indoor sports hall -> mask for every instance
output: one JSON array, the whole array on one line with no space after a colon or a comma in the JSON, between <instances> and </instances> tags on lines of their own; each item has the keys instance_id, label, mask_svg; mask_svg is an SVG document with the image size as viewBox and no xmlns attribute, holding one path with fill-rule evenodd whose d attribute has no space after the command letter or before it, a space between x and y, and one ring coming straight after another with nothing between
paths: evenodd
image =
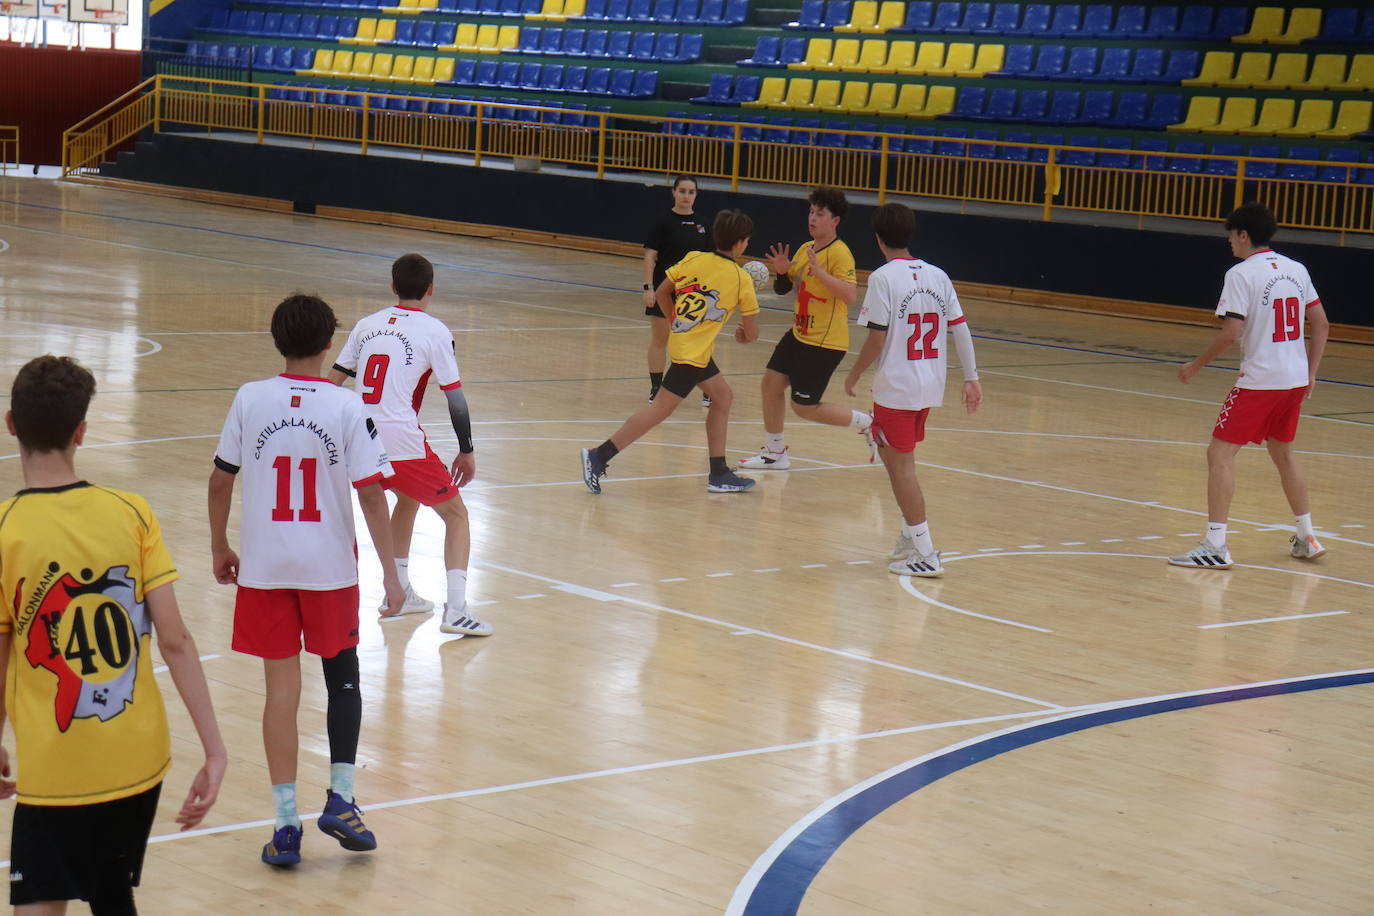
<instances>
[{"instance_id":1,"label":"indoor sports hall","mask_svg":"<svg viewBox=\"0 0 1374 916\"><path fill-rule=\"evenodd\" d=\"M965 298L986 398L969 416L948 396L916 457L947 570L938 581L889 576L885 559L898 523L885 476L854 432L789 419L790 471L760 472L753 492L713 495L704 489L704 411L691 401L619 460L597 498L580 481L577 449L602 441L645 397L637 263L622 256L219 206L116 189L0 178L0 365L8 376L35 353L71 353L96 373L99 387L77 468L90 480L143 493L157 512L181 577L175 589L199 646L231 757L222 795L203 828L179 835L169 816L197 763L198 745L167 681L175 759L138 897L145 913L245 913L269 908L358 913L572 914L1149 912L1315 914L1371 912L1369 734L1374 551L1374 375L1367 346L1332 342L1297 440L1327 555L1308 564L1287 556L1292 518L1261 448L1241 452L1230 540L1234 570L1170 568L1162 558L1196 542L1204 521L1205 441L1236 364L1224 359L1182 387L1175 371L1210 339L1206 316L1189 325ZM437 265L434 313L452 328L474 419L478 477L464 492L475 535L469 599L497 631L488 639L442 637L432 616L377 624L377 560L360 537L364 618L361 649L365 712L357 792L381 847L360 857L308 828L300 867L275 873L256 860L271 821L259 730L261 667L228 649L233 595L210 576L205 491L221 420L237 385L280 370L265 327L273 305L296 289L320 294L345 326L389 302L389 261L404 251L422 251ZM748 456L761 442L758 381L772 341L790 327L790 300L762 292L762 339L747 347L723 336L716 355L737 395L729 429L731 458ZM307 665L300 780L305 804L328 783L321 687ZM412 578L421 594L442 589L438 520L425 512L414 543ZM455 448L440 398L420 414L442 456ZM1195 291L1200 304L1214 300L1227 259L1220 227L1195 242L1217 248L1218 271ZM13 439L0 456L4 489L22 487Z\"/></svg>"}]
</instances>

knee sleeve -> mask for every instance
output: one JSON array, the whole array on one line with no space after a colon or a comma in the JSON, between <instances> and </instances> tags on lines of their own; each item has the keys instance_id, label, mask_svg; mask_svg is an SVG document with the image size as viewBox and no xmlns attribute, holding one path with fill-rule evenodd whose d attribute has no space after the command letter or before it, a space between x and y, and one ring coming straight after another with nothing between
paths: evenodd
<instances>
[{"instance_id":1,"label":"knee sleeve","mask_svg":"<svg viewBox=\"0 0 1374 916\"><path fill-rule=\"evenodd\" d=\"M328 695L327 728L330 747L331 763L354 763L360 730L362 705L359 683L359 665L356 648L349 648L330 658L321 660Z\"/></svg>"}]
</instances>

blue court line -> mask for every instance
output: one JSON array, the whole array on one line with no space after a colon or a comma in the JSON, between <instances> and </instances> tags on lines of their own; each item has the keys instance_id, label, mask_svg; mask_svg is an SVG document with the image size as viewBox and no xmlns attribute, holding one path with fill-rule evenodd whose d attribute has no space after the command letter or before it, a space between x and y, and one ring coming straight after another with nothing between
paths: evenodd
<instances>
[{"instance_id":1,"label":"blue court line","mask_svg":"<svg viewBox=\"0 0 1374 916\"><path fill-rule=\"evenodd\" d=\"M288 245L382 260L394 260L392 255L361 251L307 242L202 227L144 218L114 216L87 211L0 199L0 203L62 213L68 213L115 221L124 221L214 234L243 239ZM974 334L975 339L985 340L1176 365L1183 365L1188 361L1123 353L1112 351ZM631 293L638 290L569 280L503 272L434 261L436 267L499 277L567 285L598 290ZM1374 388L1374 385L1327 379L1317 379L1324 384L1341 385L1360 388ZM761 309L791 313L792 307L761 305ZM1238 367L1208 366L1207 368L1238 372Z\"/></svg>"},{"instance_id":2,"label":"blue court line","mask_svg":"<svg viewBox=\"0 0 1374 916\"><path fill-rule=\"evenodd\" d=\"M901 765L870 780L870 784L823 813L793 837L765 869L741 905L736 897L726 916L794 916L808 888L825 863L846 839L882 812L935 781L1000 754L1082 730L1176 710L1307 691L1374 683L1374 669L1358 670L1213 691L1203 691L1127 703L1109 708L1095 707L1040 721L1019 725L965 742Z\"/></svg>"}]
</instances>

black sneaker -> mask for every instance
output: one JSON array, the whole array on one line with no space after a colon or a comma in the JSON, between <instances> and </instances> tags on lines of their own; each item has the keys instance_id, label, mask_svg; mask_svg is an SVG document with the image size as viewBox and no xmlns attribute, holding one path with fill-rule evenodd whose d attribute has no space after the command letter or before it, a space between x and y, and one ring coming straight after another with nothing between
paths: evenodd
<instances>
[{"instance_id":1,"label":"black sneaker","mask_svg":"<svg viewBox=\"0 0 1374 916\"><path fill-rule=\"evenodd\" d=\"M600 458L595 449L581 449L582 463L582 475L584 483L593 494L600 494L601 490L600 480L606 473L606 465Z\"/></svg>"},{"instance_id":2,"label":"black sneaker","mask_svg":"<svg viewBox=\"0 0 1374 916\"><path fill-rule=\"evenodd\" d=\"M756 480L740 477L732 471L727 471L721 474L711 474L708 479L708 491L714 493L724 493L743 492L755 486Z\"/></svg>"}]
</instances>

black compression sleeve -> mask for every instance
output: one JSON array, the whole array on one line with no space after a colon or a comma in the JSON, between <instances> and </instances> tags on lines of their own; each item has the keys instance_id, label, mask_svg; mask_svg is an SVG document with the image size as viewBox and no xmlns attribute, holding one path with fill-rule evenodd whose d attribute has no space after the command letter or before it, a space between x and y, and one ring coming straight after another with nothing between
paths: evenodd
<instances>
[{"instance_id":1,"label":"black compression sleeve","mask_svg":"<svg viewBox=\"0 0 1374 916\"><path fill-rule=\"evenodd\" d=\"M794 286L791 277L786 274L780 274L775 277L773 288L775 294L784 295L790 292Z\"/></svg>"},{"instance_id":2,"label":"black compression sleeve","mask_svg":"<svg viewBox=\"0 0 1374 916\"><path fill-rule=\"evenodd\" d=\"M474 452L471 429L471 422L467 402L461 388L455 388L445 392L448 402L451 421L460 446L460 452L465 454Z\"/></svg>"},{"instance_id":3,"label":"black compression sleeve","mask_svg":"<svg viewBox=\"0 0 1374 916\"><path fill-rule=\"evenodd\" d=\"M356 376L356 371L348 369L336 363L331 367L351 378Z\"/></svg>"}]
</instances>

